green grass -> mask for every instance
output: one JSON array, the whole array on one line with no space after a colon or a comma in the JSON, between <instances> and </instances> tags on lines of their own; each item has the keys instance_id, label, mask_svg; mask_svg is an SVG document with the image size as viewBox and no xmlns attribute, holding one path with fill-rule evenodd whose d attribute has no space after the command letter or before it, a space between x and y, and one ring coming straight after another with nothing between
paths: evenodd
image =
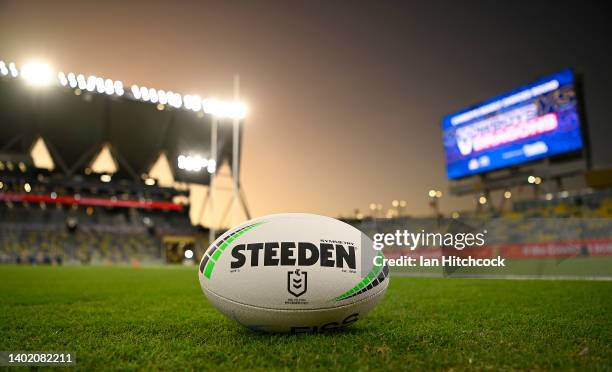
<instances>
[{"instance_id":1,"label":"green grass","mask_svg":"<svg viewBox=\"0 0 612 372\"><path fill-rule=\"evenodd\" d=\"M343 370L420 369L547 369L612 370L612 282L574 281L520 281L465 279L429 279L393 278L385 298L371 314L347 330L328 334L294 336L255 334L226 319L207 303L199 287L196 268L168 267L161 268L81 267L0 267L0 350L59 351L76 351L78 370L129 369L231 370L238 369L277 370L307 370L320 369Z\"/></svg>"}]
</instances>

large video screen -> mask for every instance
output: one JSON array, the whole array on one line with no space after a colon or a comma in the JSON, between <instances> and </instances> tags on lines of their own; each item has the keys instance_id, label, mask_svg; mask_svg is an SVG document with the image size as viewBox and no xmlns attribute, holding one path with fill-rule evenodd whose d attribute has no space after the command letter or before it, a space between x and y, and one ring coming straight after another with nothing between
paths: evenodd
<instances>
[{"instance_id":1,"label":"large video screen","mask_svg":"<svg viewBox=\"0 0 612 372\"><path fill-rule=\"evenodd\" d=\"M571 69L567 69L476 105L444 117L442 121L443 138L448 178L455 179L527 162L537 159L580 150L583 144L574 75Z\"/></svg>"}]
</instances>

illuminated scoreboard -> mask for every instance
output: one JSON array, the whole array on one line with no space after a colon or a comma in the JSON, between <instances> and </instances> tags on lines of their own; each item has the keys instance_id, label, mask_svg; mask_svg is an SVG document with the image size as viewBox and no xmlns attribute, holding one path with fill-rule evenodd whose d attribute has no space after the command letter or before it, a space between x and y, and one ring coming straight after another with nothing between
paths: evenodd
<instances>
[{"instance_id":1,"label":"illuminated scoreboard","mask_svg":"<svg viewBox=\"0 0 612 372\"><path fill-rule=\"evenodd\" d=\"M476 105L444 117L442 121L443 140L448 178L454 179L507 167L555 155L579 151L583 148L583 142L574 75L571 69L567 69Z\"/></svg>"}]
</instances>

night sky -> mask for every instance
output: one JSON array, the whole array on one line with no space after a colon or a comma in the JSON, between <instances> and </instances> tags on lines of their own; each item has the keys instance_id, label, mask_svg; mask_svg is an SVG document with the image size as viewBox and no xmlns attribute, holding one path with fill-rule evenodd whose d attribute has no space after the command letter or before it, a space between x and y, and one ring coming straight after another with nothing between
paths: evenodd
<instances>
[{"instance_id":1,"label":"night sky","mask_svg":"<svg viewBox=\"0 0 612 372\"><path fill-rule=\"evenodd\" d=\"M252 110L245 127L243 170L243 183L254 216L277 212L312 212L334 216L351 214L354 208L365 210L372 201L389 206L392 199L407 199L409 213L419 215L429 213L427 191L432 188L447 190L439 119L444 115L568 66L584 75L587 107L595 165L600 167L612 165L610 108L612 79L611 28L607 11L592 4L588 9L580 2L479 2L309 1L127 2L0 1L0 59L23 63L32 57L49 61L55 68L123 80L129 86L133 83L185 93L231 98L233 73L241 73L243 95ZM471 207L471 199L450 198L446 192L441 204L444 211Z\"/></svg>"}]
</instances>

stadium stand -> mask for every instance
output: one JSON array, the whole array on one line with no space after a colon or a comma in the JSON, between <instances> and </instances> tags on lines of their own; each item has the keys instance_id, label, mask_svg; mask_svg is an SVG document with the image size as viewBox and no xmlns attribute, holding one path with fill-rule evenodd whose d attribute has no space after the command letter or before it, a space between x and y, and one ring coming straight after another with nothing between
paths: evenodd
<instances>
[{"instance_id":1,"label":"stadium stand","mask_svg":"<svg viewBox=\"0 0 612 372\"><path fill-rule=\"evenodd\" d=\"M79 263L108 263L161 262L165 260L163 246L164 236L194 236L202 233L191 224L186 206L174 203L173 198L180 196L189 196L186 192L154 186L136 185L128 181L101 183L99 175L79 176L77 180L67 180L62 176L49 171L1 163L0 206L0 263L44 263L48 264Z\"/></svg>"},{"instance_id":2,"label":"stadium stand","mask_svg":"<svg viewBox=\"0 0 612 372\"><path fill-rule=\"evenodd\" d=\"M401 217L386 219L351 219L346 221L372 237L380 233L387 234L405 230L415 233L473 233L486 231L486 243L484 247L469 247L464 250L465 254L476 253L478 249L485 250L488 255L499 254L514 258L547 258L552 257L612 255L612 188L571 193L563 192L556 195L548 194L540 199L521 200L514 203L512 210L502 213L498 211L464 212L460 213L461 218L423 218ZM387 247L385 251L388 256L406 254L408 250L403 247ZM440 255L444 254L440 246L422 247L422 249L434 249Z\"/></svg>"},{"instance_id":3,"label":"stadium stand","mask_svg":"<svg viewBox=\"0 0 612 372\"><path fill-rule=\"evenodd\" d=\"M45 83L45 89L33 89L31 75L23 75L14 63L0 61L3 72L0 76L0 248L0 263L89 263L182 262L183 257L197 260L207 235L203 229L192 225L189 216L188 193L183 186L187 184L210 185L218 165L239 163L234 160L239 149L233 125L246 116L246 105L236 101L224 101L133 85L128 89L122 81L71 72L60 72ZM149 174L159 159L165 159L171 187L163 187ZM33 149L42 143L51 166L37 166ZM103 154L113 163L108 170L94 167L95 160ZM37 64L33 68L47 70L49 66Z\"/></svg>"}]
</instances>

